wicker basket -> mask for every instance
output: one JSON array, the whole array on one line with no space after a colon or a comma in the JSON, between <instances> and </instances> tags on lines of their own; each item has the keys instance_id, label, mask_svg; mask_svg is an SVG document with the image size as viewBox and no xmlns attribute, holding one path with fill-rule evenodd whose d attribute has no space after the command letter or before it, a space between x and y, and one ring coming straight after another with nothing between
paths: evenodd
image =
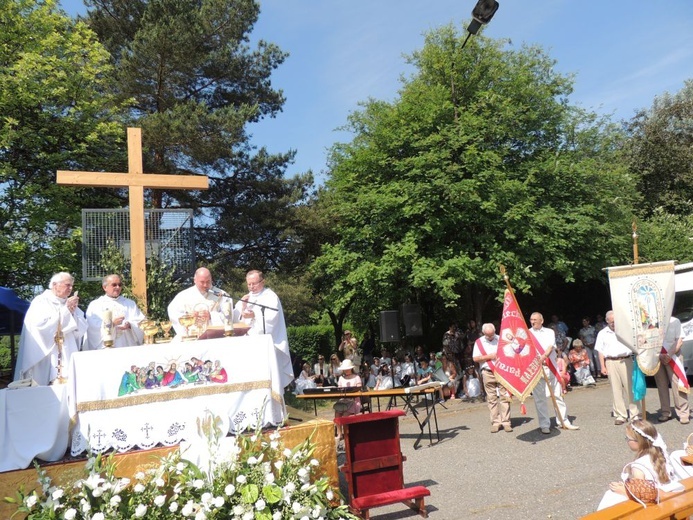
<instances>
[{"instance_id":1,"label":"wicker basket","mask_svg":"<svg viewBox=\"0 0 693 520\"><path fill-rule=\"evenodd\" d=\"M625 478L624 485L627 496L631 499L638 502L646 507L649 504L655 504L659 502L659 491L656 480L651 471L643 465L630 463L624 467L624 473L630 474L630 469L636 467L645 474L645 478L635 478L631 476Z\"/></svg>"},{"instance_id":2,"label":"wicker basket","mask_svg":"<svg viewBox=\"0 0 693 520\"><path fill-rule=\"evenodd\" d=\"M687 455L693 455L693 445L691 442L691 438L693 434L692 432L687 438L686 442L685 449Z\"/></svg>"}]
</instances>

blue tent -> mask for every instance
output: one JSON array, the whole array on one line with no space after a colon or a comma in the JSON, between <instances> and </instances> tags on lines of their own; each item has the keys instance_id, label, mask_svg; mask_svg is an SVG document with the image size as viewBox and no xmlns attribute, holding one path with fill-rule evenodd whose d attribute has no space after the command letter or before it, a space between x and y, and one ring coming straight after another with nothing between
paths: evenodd
<instances>
[{"instance_id":1,"label":"blue tent","mask_svg":"<svg viewBox=\"0 0 693 520\"><path fill-rule=\"evenodd\" d=\"M25 314L29 307L29 302L19 298L13 290L5 287L0 287L0 335L10 335L11 351L11 368L14 369L16 354L14 335L21 331Z\"/></svg>"}]
</instances>

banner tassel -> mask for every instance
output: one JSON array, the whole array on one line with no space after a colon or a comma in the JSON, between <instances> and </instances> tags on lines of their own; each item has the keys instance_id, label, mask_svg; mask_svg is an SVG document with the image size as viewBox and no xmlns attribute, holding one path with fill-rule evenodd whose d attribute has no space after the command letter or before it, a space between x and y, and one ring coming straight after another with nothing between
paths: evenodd
<instances>
[{"instance_id":1,"label":"banner tassel","mask_svg":"<svg viewBox=\"0 0 693 520\"><path fill-rule=\"evenodd\" d=\"M527 411L524 402L522 402L520 407L520 411L521 415L526 415Z\"/></svg>"}]
</instances>

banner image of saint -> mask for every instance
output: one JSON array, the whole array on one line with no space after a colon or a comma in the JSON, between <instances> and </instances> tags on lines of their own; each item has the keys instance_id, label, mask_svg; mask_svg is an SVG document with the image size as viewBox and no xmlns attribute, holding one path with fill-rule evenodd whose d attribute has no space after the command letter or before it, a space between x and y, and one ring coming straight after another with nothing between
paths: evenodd
<instances>
[{"instance_id":1,"label":"banner image of saint","mask_svg":"<svg viewBox=\"0 0 693 520\"><path fill-rule=\"evenodd\" d=\"M534 337L529 333L527 325L512 291L506 288L499 337L499 343L494 364L494 374L504 387L522 402L529 396L541 375L542 366L539 358L540 354L536 346Z\"/></svg>"},{"instance_id":2,"label":"banner image of saint","mask_svg":"<svg viewBox=\"0 0 693 520\"><path fill-rule=\"evenodd\" d=\"M615 332L621 342L630 347L636 355L637 365L644 374L653 375L658 371L660 363L659 357L662 347L665 333L672 312L674 299L674 261L662 262L615 267L611 267L608 271L615 322Z\"/></svg>"}]
</instances>

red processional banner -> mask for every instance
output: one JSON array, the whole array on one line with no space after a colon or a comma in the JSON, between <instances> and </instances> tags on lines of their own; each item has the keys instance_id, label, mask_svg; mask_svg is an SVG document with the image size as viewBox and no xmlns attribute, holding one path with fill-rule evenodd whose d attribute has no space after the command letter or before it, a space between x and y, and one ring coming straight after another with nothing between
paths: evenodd
<instances>
[{"instance_id":1,"label":"red processional banner","mask_svg":"<svg viewBox=\"0 0 693 520\"><path fill-rule=\"evenodd\" d=\"M513 292L506 289L504 297L504 303L499 335L499 343L493 368L495 376L505 388L523 402L532 391L540 378L542 366L540 359L540 350L537 346L535 338L529 331Z\"/></svg>"}]
</instances>

